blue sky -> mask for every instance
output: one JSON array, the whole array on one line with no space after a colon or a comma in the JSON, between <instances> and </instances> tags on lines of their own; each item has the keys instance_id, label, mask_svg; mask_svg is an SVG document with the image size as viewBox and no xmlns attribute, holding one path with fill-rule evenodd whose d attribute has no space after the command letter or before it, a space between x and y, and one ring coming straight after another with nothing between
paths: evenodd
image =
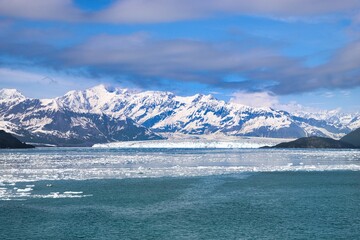
<instances>
[{"instance_id":1,"label":"blue sky","mask_svg":"<svg viewBox=\"0 0 360 240\"><path fill-rule=\"evenodd\" d=\"M0 88L17 88L29 97L48 98L62 95L71 89L83 89L102 83L119 87L133 88L141 90L167 90L184 96L197 93L212 94L221 99L235 101L252 105L261 105L277 107L300 104L315 109L329 109L340 108L345 111L359 111L360 77L360 1L356 0L266 0L240 1L236 0L208 1L144 0L0 0ZM260 101L250 101L256 97Z\"/></svg>"}]
</instances>

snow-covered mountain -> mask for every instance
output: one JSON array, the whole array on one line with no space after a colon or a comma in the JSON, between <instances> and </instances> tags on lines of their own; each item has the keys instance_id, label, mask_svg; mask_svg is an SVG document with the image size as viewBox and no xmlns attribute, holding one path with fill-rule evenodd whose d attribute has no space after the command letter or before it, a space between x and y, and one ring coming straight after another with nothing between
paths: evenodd
<instances>
[{"instance_id":1,"label":"snow-covered mountain","mask_svg":"<svg viewBox=\"0 0 360 240\"><path fill-rule=\"evenodd\" d=\"M124 116L114 117L101 113L78 111L67 107L58 99L27 99L19 93L12 90L2 90L0 97L0 129L2 129L16 135L20 140L28 142L53 144L61 146L88 146L97 143L101 143L116 141L162 139L162 137L153 133L146 128L136 123L131 119Z\"/></svg>"},{"instance_id":2,"label":"snow-covered mountain","mask_svg":"<svg viewBox=\"0 0 360 240\"><path fill-rule=\"evenodd\" d=\"M340 128L344 126L346 126L352 130L354 130L360 127L360 112L347 113L343 112L339 109L327 110L308 110L304 109L306 110L296 110L290 113L292 114L292 115L304 118L311 118L319 120L323 120L329 123L330 124Z\"/></svg>"},{"instance_id":3,"label":"snow-covered mountain","mask_svg":"<svg viewBox=\"0 0 360 240\"><path fill-rule=\"evenodd\" d=\"M102 85L82 91L71 91L58 100L70 108L79 111L86 112L90 111L96 113L101 112L114 117L125 116L129 117L138 123L158 133L169 132L178 132L188 134L197 134L222 133L227 135L277 137L299 137L313 135L334 137L338 138L347 133L356 126L343 124L340 122L330 122L326 119L319 119L297 115L293 115L285 111L270 109L272 108L254 108L230 102L221 101L216 99L210 95L204 95L198 94L193 96L185 97L177 96L170 92L151 91L141 92L134 92L124 89L110 89Z\"/></svg>"},{"instance_id":4,"label":"snow-covered mountain","mask_svg":"<svg viewBox=\"0 0 360 240\"><path fill-rule=\"evenodd\" d=\"M21 140L26 140L67 144L96 143L124 140L135 140L160 139L159 135L166 133L193 134L197 135L212 134L221 134L233 136L287 137L291 138L314 135L339 138L354 129L360 126L360 115L346 116L336 115L325 118L301 114L292 114L288 112L269 108L256 108L219 100L210 95L203 95L199 94L187 97L177 96L170 92L152 91L136 92L125 89L110 88L100 85L95 87L81 91L71 91L61 97L53 99L28 99L15 90L4 89L0 91L0 127L17 135Z\"/></svg>"}]
</instances>

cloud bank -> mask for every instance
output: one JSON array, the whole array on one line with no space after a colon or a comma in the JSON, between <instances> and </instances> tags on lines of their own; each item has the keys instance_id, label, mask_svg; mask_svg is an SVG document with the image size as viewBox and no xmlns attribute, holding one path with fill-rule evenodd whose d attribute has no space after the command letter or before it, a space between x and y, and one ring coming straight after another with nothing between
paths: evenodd
<instances>
[{"instance_id":1,"label":"cloud bank","mask_svg":"<svg viewBox=\"0 0 360 240\"><path fill-rule=\"evenodd\" d=\"M91 21L114 23L151 23L170 22L195 19L213 16L220 14L243 14L286 17L311 16L317 15L339 13L339 12L351 15L356 13L355 9L360 9L360 2L357 0L319 0L315 1L309 0L255 0L249 1L227 0L202 0L198 1L186 0L118 0L106 8L98 11L91 12L81 9L72 0L34 0L30 1L24 0L0 0L0 14L7 17L28 19L35 20L46 20L80 22Z\"/></svg>"},{"instance_id":2,"label":"cloud bank","mask_svg":"<svg viewBox=\"0 0 360 240\"><path fill-rule=\"evenodd\" d=\"M352 19L353 25L359 26L360 0L319 0L315 1L305 0L262 0L244 1L226 0L220 1L210 0L206 1L174 0L123 0L115 1L104 9L93 11L84 10L70 0L34 0L30 1L20 0L0 0L0 14L5 20L0 20L0 55L20 59L29 65L36 65L61 71L80 70L87 76L107 77L123 81L128 81L142 87L166 83L177 82L196 83L218 88L250 92L266 92L279 95L307 92L322 89L347 89L360 86L360 36L355 36L344 46L338 49L325 63L312 67L307 66L304 59L286 56L278 48L259 44L246 44L233 40L216 41L181 38L159 39L148 33L138 32L131 34L97 34L68 45L56 44L57 40L68 33L57 30L44 30L38 31L28 28L22 29L12 25L12 21L26 20L41 21L58 21L73 24L94 23L129 24L139 23L150 24L216 17L224 14L228 16L241 14L280 18L303 17L315 17L325 15L341 15L346 19ZM235 75L239 78L229 81L228 75ZM0 66L10 62L0 59Z\"/></svg>"},{"instance_id":3,"label":"cloud bank","mask_svg":"<svg viewBox=\"0 0 360 240\"><path fill-rule=\"evenodd\" d=\"M231 41L218 43L197 40L185 39L162 40L156 39L145 33L137 33L129 35L103 35L95 36L78 45L62 48L58 48L43 42L31 43L25 43L12 40L0 42L0 51L9 55L32 60L31 64L41 65L59 70L83 69L89 76L98 77L110 77L132 82L141 87L159 84L164 81L172 81L198 83L218 88L241 90L250 92L259 91L266 91L281 95L313 91L320 89L345 89L360 86L360 41L352 42L337 51L326 63L313 67L308 67L299 59L283 56L273 49L256 46L249 48L244 48L240 43ZM236 74L240 79L230 81L226 78L230 74Z\"/></svg>"}]
</instances>

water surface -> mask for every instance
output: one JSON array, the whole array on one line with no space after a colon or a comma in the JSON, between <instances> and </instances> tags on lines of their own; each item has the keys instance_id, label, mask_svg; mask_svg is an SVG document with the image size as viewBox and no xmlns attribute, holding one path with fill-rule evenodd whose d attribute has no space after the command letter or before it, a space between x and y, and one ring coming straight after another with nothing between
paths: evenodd
<instances>
[{"instance_id":1,"label":"water surface","mask_svg":"<svg viewBox=\"0 0 360 240\"><path fill-rule=\"evenodd\" d=\"M93 149L89 148L67 149L44 148L32 150L3 150L0 154L0 239L186 239L360 239L360 151L316 150L249 150L245 149L233 150L205 149L190 150L110 149Z\"/></svg>"}]
</instances>

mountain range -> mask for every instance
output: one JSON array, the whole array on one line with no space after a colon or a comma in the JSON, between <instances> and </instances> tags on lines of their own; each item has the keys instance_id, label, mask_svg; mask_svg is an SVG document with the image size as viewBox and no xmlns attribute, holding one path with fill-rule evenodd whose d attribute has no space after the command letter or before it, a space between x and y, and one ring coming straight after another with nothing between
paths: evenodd
<instances>
[{"instance_id":1,"label":"mountain range","mask_svg":"<svg viewBox=\"0 0 360 240\"><path fill-rule=\"evenodd\" d=\"M22 141L34 143L44 143L62 146L87 146L97 143L102 143L116 141L163 139L172 134L195 135L201 136L205 135L220 134L230 136L248 136L294 138L309 136L329 137L338 139L360 126L360 114L343 114L331 112L316 115L308 113L295 113L269 108L255 108L231 102L219 100L210 95L178 96L170 92L154 91L137 92L126 89L113 88L101 85L81 91L70 91L63 96L51 99L39 99L27 98L15 89L0 89L0 128L13 134Z\"/></svg>"}]
</instances>

